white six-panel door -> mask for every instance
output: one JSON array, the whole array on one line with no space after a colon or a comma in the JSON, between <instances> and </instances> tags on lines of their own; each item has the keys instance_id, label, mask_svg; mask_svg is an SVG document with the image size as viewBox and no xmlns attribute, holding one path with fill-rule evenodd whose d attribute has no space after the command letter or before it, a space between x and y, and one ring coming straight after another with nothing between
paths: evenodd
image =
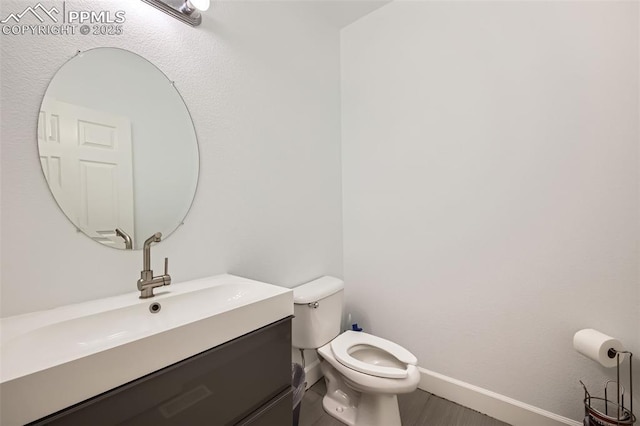
<instances>
[{"instance_id":1,"label":"white six-panel door","mask_svg":"<svg viewBox=\"0 0 640 426\"><path fill-rule=\"evenodd\" d=\"M115 235L115 229L120 228L134 238L134 206L131 127L127 118L59 101L50 98L43 101L38 124L38 140L41 164L50 188L63 211L81 231L103 244L124 248L124 241Z\"/></svg>"}]
</instances>

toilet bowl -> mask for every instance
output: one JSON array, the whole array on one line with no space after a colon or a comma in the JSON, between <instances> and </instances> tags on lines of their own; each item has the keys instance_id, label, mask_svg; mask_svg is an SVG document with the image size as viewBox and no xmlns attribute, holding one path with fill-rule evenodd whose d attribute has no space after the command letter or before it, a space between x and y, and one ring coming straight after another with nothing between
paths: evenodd
<instances>
[{"instance_id":1,"label":"toilet bowl","mask_svg":"<svg viewBox=\"0 0 640 426\"><path fill-rule=\"evenodd\" d=\"M397 398L397 394L412 392L416 390L421 376L416 366L417 360L409 351L392 342L366 333L347 331L317 350L322 360L321 366L327 385L327 393L323 399L323 407L329 414L348 425L355 426L363 425L372 426L401 426Z\"/></svg>"},{"instance_id":2,"label":"toilet bowl","mask_svg":"<svg viewBox=\"0 0 640 426\"><path fill-rule=\"evenodd\" d=\"M416 357L402 346L388 340L363 332L346 331L331 341L329 345L336 360L347 368L366 374L378 377L399 379L408 377L408 366L415 366L417 362Z\"/></svg>"},{"instance_id":3,"label":"toilet bowl","mask_svg":"<svg viewBox=\"0 0 640 426\"><path fill-rule=\"evenodd\" d=\"M344 283L334 277L323 277L294 288L294 317L292 331L293 346L300 349L316 349L321 361L320 366L325 378L327 393L323 398L323 407L327 413L349 426L401 426L397 394L414 392L417 388L420 379L416 357L403 347L391 341L363 332L347 331L340 333Z\"/></svg>"}]
</instances>

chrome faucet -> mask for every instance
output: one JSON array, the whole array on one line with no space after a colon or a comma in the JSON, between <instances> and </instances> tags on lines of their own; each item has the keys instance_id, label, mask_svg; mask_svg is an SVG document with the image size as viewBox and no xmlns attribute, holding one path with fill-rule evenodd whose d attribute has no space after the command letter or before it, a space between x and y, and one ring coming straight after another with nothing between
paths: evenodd
<instances>
[{"instance_id":1,"label":"chrome faucet","mask_svg":"<svg viewBox=\"0 0 640 426\"><path fill-rule=\"evenodd\" d=\"M132 241L130 236L123 230L119 228L116 228L115 231L116 235L120 237L124 240L125 244L125 249L128 250L132 250Z\"/></svg>"},{"instance_id":2,"label":"chrome faucet","mask_svg":"<svg viewBox=\"0 0 640 426\"><path fill-rule=\"evenodd\" d=\"M137 287L141 292L140 299L150 298L154 296L153 291L154 288L171 284L171 277L168 273L168 258L165 258L165 264L164 275L154 277L151 268L151 244L155 242L160 242L162 234L159 232L153 235L144 242L143 257L143 268L140 279L137 282Z\"/></svg>"}]
</instances>

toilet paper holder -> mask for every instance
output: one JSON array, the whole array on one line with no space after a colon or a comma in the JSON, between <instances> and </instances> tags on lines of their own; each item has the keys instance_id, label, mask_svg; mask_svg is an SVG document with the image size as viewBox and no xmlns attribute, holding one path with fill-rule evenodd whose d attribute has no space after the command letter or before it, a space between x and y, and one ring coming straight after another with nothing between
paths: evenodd
<instances>
[{"instance_id":1,"label":"toilet paper holder","mask_svg":"<svg viewBox=\"0 0 640 426\"><path fill-rule=\"evenodd\" d=\"M584 402L585 412L584 426L628 426L633 425L636 421L636 417L633 413L633 391L632 360L633 354L629 351L618 351L610 348L607 354L610 358L616 358L616 382L610 380L605 383L604 392L604 398L591 396L587 389L586 385L581 381L585 394ZM629 354L629 408L624 408L624 388L620 383L620 358L622 354ZM608 388L610 383L616 383L616 401L609 400L608 395Z\"/></svg>"}]
</instances>

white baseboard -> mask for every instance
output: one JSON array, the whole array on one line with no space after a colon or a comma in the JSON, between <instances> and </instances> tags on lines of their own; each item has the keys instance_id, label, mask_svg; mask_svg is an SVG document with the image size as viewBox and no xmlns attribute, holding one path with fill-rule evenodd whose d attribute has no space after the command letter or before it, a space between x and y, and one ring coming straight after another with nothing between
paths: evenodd
<instances>
[{"instance_id":1,"label":"white baseboard","mask_svg":"<svg viewBox=\"0 0 640 426\"><path fill-rule=\"evenodd\" d=\"M321 360L317 359L305 367L305 380L307 384L305 389L308 389L321 379L323 376L320 366L320 361Z\"/></svg>"},{"instance_id":2,"label":"white baseboard","mask_svg":"<svg viewBox=\"0 0 640 426\"><path fill-rule=\"evenodd\" d=\"M419 367L421 378L418 388L423 390L510 424L516 426L582 426L582 423L502 395L423 368ZM320 367L320 360L316 359L305 367L307 390L323 377Z\"/></svg>"},{"instance_id":3,"label":"white baseboard","mask_svg":"<svg viewBox=\"0 0 640 426\"><path fill-rule=\"evenodd\" d=\"M305 365L305 380L307 384L306 389L310 387L323 377L323 375L320 366L320 361L315 350L304 350L304 360L301 354L300 349L292 348L292 362L297 363L301 365Z\"/></svg>"},{"instance_id":4,"label":"white baseboard","mask_svg":"<svg viewBox=\"0 0 640 426\"><path fill-rule=\"evenodd\" d=\"M418 388L423 390L510 424L516 426L582 426L582 423L570 419L476 386L419 367L421 378Z\"/></svg>"}]
</instances>

